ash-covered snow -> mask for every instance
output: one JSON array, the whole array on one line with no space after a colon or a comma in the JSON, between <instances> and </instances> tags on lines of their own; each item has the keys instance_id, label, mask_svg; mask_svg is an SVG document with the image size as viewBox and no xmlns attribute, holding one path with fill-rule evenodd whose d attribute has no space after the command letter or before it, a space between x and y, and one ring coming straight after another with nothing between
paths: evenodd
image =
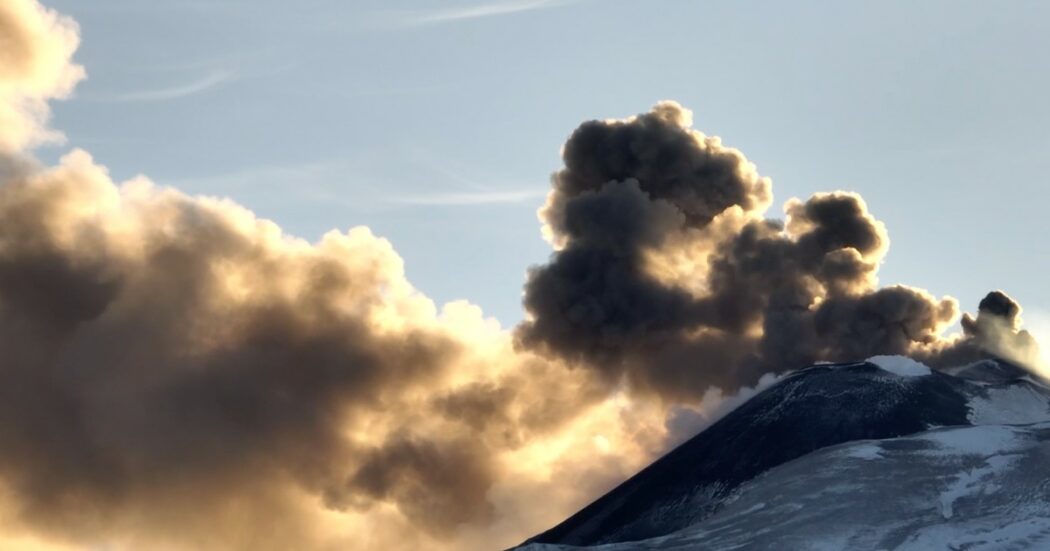
<instances>
[{"instance_id":1,"label":"ash-covered snow","mask_svg":"<svg viewBox=\"0 0 1050 551\"><path fill-rule=\"evenodd\" d=\"M998 424L1025 424L1050 420L1050 403L1047 390L1031 381L1023 381L1004 388L986 388L983 393L975 396L969 402L970 411L969 418L970 422L975 425Z\"/></svg>"},{"instance_id":2,"label":"ash-covered snow","mask_svg":"<svg viewBox=\"0 0 1050 551\"><path fill-rule=\"evenodd\" d=\"M877 366L882 369L889 372L902 377L915 377L929 375L933 372L928 366L906 357L897 355L881 355L868 358L866 361Z\"/></svg>"},{"instance_id":3,"label":"ash-covered snow","mask_svg":"<svg viewBox=\"0 0 1050 551\"><path fill-rule=\"evenodd\" d=\"M882 458L881 447L876 440L868 443L858 442L856 445L844 448L842 453L847 457L868 460L874 460Z\"/></svg>"},{"instance_id":4,"label":"ash-covered snow","mask_svg":"<svg viewBox=\"0 0 1050 551\"><path fill-rule=\"evenodd\" d=\"M932 431L917 436L916 438L934 444L932 449L928 449L922 453L966 454L984 457L993 455L1016 446L1016 429L1010 426L994 425L954 428Z\"/></svg>"},{"instance_id":5,"label":"ash-covered snow","mask_svg":"<svg viewBox=\"0 0 1050 551\"><path fill-rule=\"evenodd\" d=\"M994 482L995 478L1003 475L1006 469L1012 467L1017 457L1013 455L994 455L985 459L985 465L961 472L941 493L939 499L939 508L942 515L945 519L953 518L954 512L953 507L955 502L961 498L977 494L987 494L1001 490L1000 486Z\"/></svg>"},{"instance_id":6,"label":"ash-covered snow","mask_svg":"<svg viewBox=\"0 0 1050 551\"><path fill-rule=\"evenodd\" d=\"M544 536L583 534L588 525L603 530L590 536L602 551L653 550L889 550L964 549L969 550L1050 549L1050 402L1050 387L1015 365L992 359L953 369L933 371L920 363L897 356L877 356L864 363L813 366L785 377L664 458ZM544 539L522 547L528 551L581 550L583 543ZM785 447L815 444L804 453L783 453ZM744 472L747 476L734 485L723 482ZM639 534L638 525L651 531L642 537L622 537Z\"/></svg>"},{"instance_id":7,"label":"ash-covered snow","mask_svg":"<svg viewBox=\"0 0 1050 551\"><path fill-rule=\"evenodd\" d=\"M863 441L823 449L778 467L742 486L736 499L707 519L663 537L600 546L601 551L656 550L781 550L820 551L833 549L888 550L968 549L1050 549L1050 486L1044 470L1030 467L1039 464L1050 445L1050 422L996 431L988 427L945 428L918 435L883 440L879 460L867 460L867 451L857 453L854 447L871 448L871 442ZM983 458L984 446L972 444L990 436L1001 447L992 455ZM579 549L574 547L529 546L528 551Z\"/></svg>"}]
</instances>

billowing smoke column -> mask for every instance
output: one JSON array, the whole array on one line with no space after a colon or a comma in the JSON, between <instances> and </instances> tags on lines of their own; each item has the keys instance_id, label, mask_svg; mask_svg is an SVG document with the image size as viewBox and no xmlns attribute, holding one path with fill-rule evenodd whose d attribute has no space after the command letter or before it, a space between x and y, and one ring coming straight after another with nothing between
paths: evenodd
<instances>
[{"instance_id":1,"label":"billowing smoke column","mask_svg":"<svg viewBox=\"0 0 1050 551\"><path fill-rule=\"evenodd\" d=\"M965 338L941 351L940 358L934 358L945 365L958 364L975 355L991 355L1010 360L1037 370L1047 375L1045 361L1040 352L1039 346L1034 337L1027 331L1021 328L1021 306L1002 291L993 291L980 301L977 317L964 313L961 323Z\"/></svg>"},{"instance_id":2,"label":"billowing smoke column","mask_svg":"<svg viewBox=\"0 0 1050 551\"><path fill-rule=\"evenodd\" d=\"M117 184L85 151L73 150L55 167L42 167L27 148L61 136L47 128L49 100L66 97L85 72L70 60L79 40L76 25L30 0L3 0L0 11L0 549L212 549L489 549L512 544L557 521L650 460L727 403L738 403L752 388L725 402L715 387L731 392L773 373L817 360L851 359L904 351L937 363L993 353L1023 360L1034 357L1035 343L1020 327L1020 307L1000 292L985 297L976 318L963 317L963 335L953 340L939 336L956 315L956 303L907 287L877 288L875 274L889 241L857 195L839 192L788 202L786 224L762 218L772 200L769 184L740 153L690 129L689 112L669 101L631 120L585 123L570 139L542 218L555 251L550 264L533 269L525 291L529 320L510 333L463 301L437 307L405 281L401 260L388 243L360 227L304 243L226 200L190 197L139 178Z\"/></svg>"},{"instance_id":3,"label":"billowing smoke column","mask_svg":"<svg viewBox=\"0 0 1050 551\"><path fill-rule=\"evenodd\" d=\"M82 67L68 62L80 43L75 22L44 9L35 2L13 0L0 3L0 154L8 154L19 151L28 146L61 139L61 135L46 128L45 124L49 116L48 100L67 97L85 73Z\"/></svg>"},{"instance_id":4,"label":"billowing smoke column","mask_svg":"<svg viewBox=\"0 0 1050 551\"><path fill-rule=\"evenodd\" d=\"M84 153L73 153L57 168L7 183L0 191L0 369L0 476L18 495L19 514L33 522L49 522L88 537L94 524L147 506L154 530L181 529L197 499L215 503L223 494L275 504L274 488L295 488L323 496L333 508L367 504L370 499L391 497L424 529L444 530L485 512L484 488L492 481L482 454L455 443L456 437L434 441L420 434L354 441L343 434L369 419L374 408L399 407L404 397L428 384L439 385L462 344L437 327L415 322L412 309L427 308L400 282L400 265L390 248L363 229L328 234L316 247L288 239L273 226L223 202L195 200L136 181L118 191ZM413 481L456 506L417 508L418 496L400 494L404 481ZM229 515L250 505L231 502Z\"/></svg>"},{"instance_id":5,"label":"billowing smoke column","mask_svg":"<svg viewBox=\"0 0 1050 551\"><path fill-rule=\"evenodd\" d=\"M621 422L598 420L605 395L585 377L569 375L560 364L513 352L509 335L467 303L452 303L440 311L405 280L401 261L390 245L364 228L330 233L313 245L283 234L278 227L225 200L189 197L139 178L117 185L85 151L73 150L55 167L42 167L25 149L60 135L46 128L49 99L66 96L84 72L70 60L78 41L77 25L31 0L5 0L0 3L0 531L0 548L15 549L23 543L5 538L21 532L81 548L94 545L118 549L357 549L482 548L481 542L514 542L557 517L523 521L513 516L526 509L514 496L539 491L552 469L576 472L570 453L543 453L545 442L584 422L617 442ZM625 441L626 461L608 466L587 488L625 474L620 467L638 463L654 452ZM583 498L571 492L551 492L561 515Z\"/></svg>"},{"instance_id":6,"label":"billowing smoke column","mask_svg":"<svg viewBox=\"0 0 1050 551\"><path fill-rule=\"evenodd\" d=\"M674 400L686 400L713 385L730 390L754 383L762 374L796 368L817 361L856 360L878 354L909 354L937 364L940 355L950 353L956 359L977 355L981 348L998 351L982 333L1017 333L1017 307L1001 292L982 300L979 320L964 319L965 341L945 341L940 333L958 317L954 299L938 299L919 289L902 286L877 288L877 269L890 243L883 224L871 217L861 196L848 192L819 193L804 202L792 198L785 206L786 223L761 217L771 202L770 184L741 153L691 128L691 113L674 102L662 102L650 112L622 121L590 121L577 128L563 149L565 167L553 176L553 189L540 215L556 251L549 264L530 270L524 302L530 317L516 332L521 345L594 370L617 382L623 376L634 386Z\"/></svg>"}]
</instances>

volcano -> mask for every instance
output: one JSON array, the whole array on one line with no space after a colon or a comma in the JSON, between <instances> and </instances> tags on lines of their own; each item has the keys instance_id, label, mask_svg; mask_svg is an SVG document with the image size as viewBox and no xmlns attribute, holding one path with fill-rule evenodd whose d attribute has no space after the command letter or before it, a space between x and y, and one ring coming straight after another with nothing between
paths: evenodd
<instances>
[{"instance_id":1,"label":"volcano","mask_svg":"<svg viewBox=\"0 0 1050 551\"><path fill-rule=\"evenodd\" d=\"M523 543L520 549L535 551L597 546L606 551L633 549L974 549L1037 548L1050 544L1050 387L1043 378L1009 362L996 358L950 369L935 370L900 356L883 356L856 363L815 365L790 374L563 522Z\"/></svg>"}]
</instances>

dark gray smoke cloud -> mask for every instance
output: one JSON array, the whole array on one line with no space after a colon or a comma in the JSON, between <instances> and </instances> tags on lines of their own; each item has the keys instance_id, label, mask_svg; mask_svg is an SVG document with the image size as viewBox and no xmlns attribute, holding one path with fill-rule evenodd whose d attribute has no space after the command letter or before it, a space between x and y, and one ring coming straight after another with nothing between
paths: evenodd
<instances>
[{"instance_id":1,"label":"dark gray smoke cloud","mask_svg":"<svg viewBox=\"0 0 1050 551\"><path fill-rule=\"evenodd\" d=\"M510 476L505 456L555 431L607 396L600 384L567 372L561 364L514 352L508 334L483 322L475 306L451 304L439 318L432 303L409 286L393 247L364 228L329 233L314 245L283 235L277 227L228 202L187 196L138 180L117 188L85 152L76 151L51 170L20 163L0 188L0 466L0 527L18 526L78 546L124 542L131 548L188 549L459 548L467 531L483 532L516 505L504 501L500 511L488 493ZM325 524L327 514L358 523L340 531ZM513 542L539 526L499 535ZM513 474L541 477L526 469Z\"/></svg>"},{"instance_id":2,"label":"dark gray smoke cloud","mask_svg":"<svg viewBox=\"0 0 1050 551\"><path fill-rule=\"evenodd\" d=\"M909 287L877 288L876 270L889 244L885 232L856 194L838 192L787 203L785 223L762 217L772 200L770 185L738 151L690 129L690 113L670 101L628 121L584 123L569 140L542 218L556 251L549 264L531 270L524 299L531 318L510 335L465 302L438 308L411 287L393 247L364 228L329 233L316 243L298 241L229 201L189 197L139 178L117 185L84 151L74 151L50 169L31 159L25 148L57 136L47 128L47 100L66 96L84 73L71 59L79 39L75 24L31 0L0 1L0 256L0 549L21 545L18 532L75 549L489 549L514 543L563 517L663 451L725 402L710 388L734 389L765 374L823 359L852 359L904 351L935 363L990 354L1031 356L1035 341L1020 328L1020 307L1003 293L990 294L956 341L943 340L940 330L956 316L955 303Z\"/></svg>"},{"instance_id":3,"label":"dark gray smoke cloud","mask_svg":"<svg viewBox=\"0 0 1050 551\"><path fill-rule=\"evenodd\" d=\"M508 530L505 525L521 504L509 498L495 504L490 494L499 481L514 480L524 492L547 485L544 471L572 454L529 452L537 469L515 469L507 456L567 424L605 397L600 386L556 363L514 352L508 335L483 320L480 310L465 304L449 304L441 313L405 280L401 260L388 243L362 228L330 233L316 243L303 243L228 201L190 197L151 185L143 176L119 185L83 151L75 150L50 169L31 157L29 147L62 138L47 126L50 100L68 96L85 73L71 58L80 40L76 23L33 0L0 1L0 549L67 543L70 549L474 549L515 542L554 518ZM577 504L571 494L559 501L558 516ZM503 520L502 533L490 527Z\"/></svg>"},{"instance_id":4,"label":"dark gray smoke cloud","mask_svg":"<svg viewBox=\"0 0 1050 551\"><path fill-rule=\"evenodd\" d=\"M364 463L350 479L345 490L345 497L352 500L365 496L373 501L391 501L404 504L406 515L418 522L422 522L440 535L450 536L466 523L487 521L493 517L493 508L486 496L496 474L487 456L489 452L473 440L431 441L396 436L382 446L367 454Z\"/></svg>"},{"instance_id":5,"label":"dark gray smoke cloud","mask_svg":"<svg viewBox=\"0 0 1050 551\"><path fill-rule=\"evenodd\" d=\"M436 330L408 327L394 332L377 329L374 307L384 302L384 264L392 261L365 236L331 235L327 246L316 249L269 238L265 226L243 227L236 211L171 194L147 192L128 212L105 212L112 188L91 181L90 167L82 166L11 182L0 188L0 365L0 479L19 496L20 515L30 522L60 525L66 532L90 534L93 526L125 508L147 507L158 480L178 494L214 504L213 495L254 496L253 481L287 480L306 492L333 493L366 474L376 482L359 493L401 504L404 513L429 530L444 531L451 525L420 504L420 491L398 490L412 473L459 473L443 489L460 521L471 520L485 508L484 492L451 489L468 479L484 485L488 479L464 466L462 454L441 453L441 444L417 440L391 441L370 452L358 449L343 434L360 413L396 401L399 392L438 379L459 353L459 343ZM151 522L154 527L177 522L158 510ZM435 480L426 477L417 483L429 488Z\"/></svg>"},{"instance_id":6,"label":"dark gray smoke cloud","mask_svg":"<svg viewBox=\"0 0 1050 551\"><path fill-rule=\"evenodd\" d=\"M556 250L548 264L531 269L523 302L530 317L516 330L520 345L590 368L614 380L624 377L635 386L674 400L686 400L713 385L729 390L752 384L765 372L780 372L818 361L857 360L879 354L913 354L937 364L939 354L974 357L977 350L990 350L992 326L1000 336L1001 326L1017 335L1017 307L1005 295L993 293L982 301L978 319L964 318L965 341L951 344L941 332L958 317L954 299L936 299L924 290L902 286L877 288L877 268L890 244L883 224L874 219L858 194L844 192L824 193L786 203L786 223L761 217L770 200L770 185L740 153L690 128L691 114L673 102L663 102L647 113L622 121L590 121L578 127L563 148L565 167L552 177L553 189L541 214ZM693 263L676 265L670 277L660 259L692 254ZM1006 347L1018 346L1030 336L1023 332Z\"/></svg>"},{"instance_id":7,"label":"dark gray smoke cloud","mask_svg":"<svg viewBox=\"0 0 1050 551\"><path fill-rule=\"evenodd\" d=\"M1048 367L1041 355L1039 345L1033 335L1021 328L1021 306L1004 292L997 290L987 294L980 302L977 315L964 314L961 320L963 338L942 348L928 360L931 365L951 366L987 357L997 357L1007 359L1035 369L1045 377Z\"/></svg>"}]
</instances>

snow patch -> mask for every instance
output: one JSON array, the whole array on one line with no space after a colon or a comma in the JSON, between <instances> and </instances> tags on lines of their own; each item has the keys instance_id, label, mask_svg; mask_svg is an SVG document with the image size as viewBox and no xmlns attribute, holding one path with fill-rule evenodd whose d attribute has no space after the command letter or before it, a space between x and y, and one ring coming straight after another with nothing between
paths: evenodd
<instances>
[{"instance_id":1,"label":"snow patch","mask_svg":"<svg viewBox=\"0 0 1050 551\"><path fill-rule=\"evenodd\" d=\"M916 438L934 443L938 446L940 454L952 454L975 455L986 457L1012 452L1024 443L1010 426L984 425L986 426L965 427L937 430L921 434Z\"/></svg>"},{"instance_id":2,"label":"snow patch","mask_svg":"<svg viewBox=\"0 0 1050 551\"><path fill-rule=\"evenodd\" d=\"M969 409L968 420L975 425L1010 424L1021 424L1041 422L1050 420L1050 409L1047 396L1030 386L1015 385L1005 388L987 388L987 397L974 397L968 402Z\"/></svg>"},{"instance_id":3,"label":"snow patch","mask_svg":"<svg viewBox=\"0 0 1050 551\"><path fill-rule=\"evenodd\" d=\"M906 357L897 355L881 355L868 358L866 361L877 366L882 369L889 372L902 377L917 377L931 374L931 369L927 366L921 363Z\"/></svg>"},{"instance_id":4,"label":"snow patch","mask_svg":"<svg viewBox=\"0 0 1050 551\"><path fill-rule=\"evenodd\" d=\"M742 511L737 514L743 515L753 513L763 509L767 506L764 502L759 502L754 505Z\"/></svg>"},{"instance_id":5,"label":"snow patch","mask_svg":"<svg viewBox=\"0 0 1050 551\"><path fill-rule=\"evenodd\" d=\"M954 515L954 504L961 498L978 494L996 492L1000 486L993 480L1004 475L1014 462L1017 457L1003 456L988 457L984 466L966 471L957 476L945 489L939 496L939 511L944 519L951 519Z\"/></svg>"},{"instance_id":6,"label":"snow patch","mask_svg":"<svg viewBox=\"0 0 1050 551\"><path fill-rule=\"evenodd\" d=\"M845 456L858 459L867 460L876 460L884 457L881 453L882 449L878 443L870 443L866 444L862 444L849 446L845 448Z\"/></svg>"}]
</instances>

